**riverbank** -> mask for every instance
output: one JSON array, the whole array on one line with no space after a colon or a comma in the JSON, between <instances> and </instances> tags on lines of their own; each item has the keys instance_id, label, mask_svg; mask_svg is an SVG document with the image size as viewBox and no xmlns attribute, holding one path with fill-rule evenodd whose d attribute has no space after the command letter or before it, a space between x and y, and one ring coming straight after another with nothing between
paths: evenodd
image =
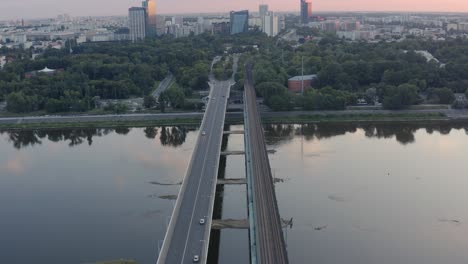
<instances>
[{"instance_id":1,"label":"riverbank","mask_svg":"<svg viewBox=\"0 0 468 264\"><path fill-rule=\"evenodd\" d=\"M109 115L60 116L35 117L0 118L0 129L22 129L63 128L92 128L139 127L164 126L187 125L192 125L199 126L203 117L203 113L196 112L194 113L145 114ZM297 123L330 122L405 122L428 121L461 121L468 120L468 112L461 111L457 112L453 110L448 111L438 111L422 110L420 111L408 110L406 111L331 111L309 112L302 111L292 112L266 112L262 113L262 121L265 123ZM237 112L233 113L227 113L226 124L243 124L243 118L242 113Z\"/></svg>"},{"instance_id":2,"label":"riverbank","mask_svg":"<svg viewBox=\"0 0 468 264\"><path fill-rule=\"evenodd\" d=\"M293 123L295 124L319 122L399 122L422 121L448 121L452 120L444 114L440 113L412 113L390 114L345 114L340 115L332 114L318 115L310 114L284 117L285 116L269 117L263 118L263 123L280 123L289 124Z\"/></svg>"}]
</instances>

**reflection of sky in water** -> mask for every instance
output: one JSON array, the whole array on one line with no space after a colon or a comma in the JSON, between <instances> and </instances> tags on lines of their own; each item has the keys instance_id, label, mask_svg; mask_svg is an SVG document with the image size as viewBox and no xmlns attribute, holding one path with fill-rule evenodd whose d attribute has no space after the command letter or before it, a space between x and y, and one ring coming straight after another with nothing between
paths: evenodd
<instances>
[{"instance_id":1,"label":"reflection of sky in water","mask_svg":"<svg viewBox=\"0 0 468 264\"><path fill-rule=\"evenodd\" d=\"M428 264L450 263L463 264L468 258L467 246L468 212L465 205L468 180L465 176L467 171L468 137L465 133L467 125L387 125L365 126L331 124L315 126L266 126L266 133L270 148L275 148L278 152L270 156L272 170L276 177L286 178L285 183L275 184L282 218L294 217L294 226L286 234L291 263L310 263L331 264L344 263L367 264L382 263L386 264L405 263ZM248 256L247 249L241 253L231 251L232 244L247 243L247 234L233 236L223 231L221 247L221 263L233 263ZM245 205L245 200L235 201L246 194L232 189L228 191L223 216L230 218L241 218L245 215L236 209ZM233 178L243 175L243 159L229 156L226 175ZM230 136L229 149L236 150L242 147L242 136ZM230 129L240 130L241 126Z\"/></svg>"},{"instance_id":2,"label":"reflection of sky in water","mask_svg":"<svg viewBox=\"0 0 468 264\"><path fill-rule=\"evenodd\" d=\"M278 151L269 157L274 175L287 180L276 185L281 215L285 218L294 218L294 227L286 232L291 263L336 263L383 264L406 263L416 264L465 263L468 258L468 211L465 205L466 200L468 139L463 125L370 125L331 124L303 126L266 126L268 146ZM179 185L160 185L156 183L178 183L185 173L197 133L169 128L165 130L139 129L99 132L100 136L92 136L92 147L88 145L90 131L63 134L54 132L36 137L30 133L9 135L5 133L0 135L0 206L2 213L0 244L3 260L13 263L78 263L120 258L132 258L144 263L152 263L157 254L158 240L163 238L167 219L174 201L157 198L161 196L177 194ZM248 235L246 231L225 230L221 232L220 257L221 263L241 263L248 259ZM238 219L246 217L245 186L230 186L225 189L223 217ZM230 155L227 159L226 178L244 178L244 157ZM228 145L229 150L243 150L243 135L230 135ZM231 130L241 130L242 126L234 126Z\"/></svg>"},{"instance_id":3,"label":"reflection of sky in water","mask_svg":"<svg viewBox=\"0 0 468 264\"><path fill-rule=\"evenodd\" d=\"M339 263L465 263L468 258L467 246L468 214L465 203L467 199L466 188L468 184L467 172L468 137L464 130L451 130L449 135L442 135L438 132L429 135L425 129L416 129L412 133L381 137L366 137L366 131L359 129L353 133L347 132L334 137L326 137L319 140L315 137L304 140L298 135L286 143L279 144L278 151L270 160L276 176L291 179L287 183L276 185L281 214L285 217L294 217L294 228L288 231L288 249L293 263ZM314 228L328 226L319 231Z\"/></svg>"},{"instance_id":4,"label":"reflection of sky in water","mask_svg":"<svg viewBox=\"0 0 468 264\"><path fill-rule=\"evenodd\" d=\"M93 136L91 148L86 137L72 142L83 141L70 147L71 140L53 142L48 139L55 133L46 136L38 135L36 139L31 139L31 133L11 136L6 133L0 134L0 207L2 211L0 247L3 262L16 263L80 263L123 258L136 259L143 263L152 263L156 257L158 248L158 239L163 239L166 219L171 213L173 201L158 199L157 196L177 194L179 186L158 186L149 182L179 182L184 175L192 151L181 151L193 148L197 133L187 133L186 142L179 148L170 143L162 147L159 135L152 139L145 137L144 129L133 128L125 135L120 135L113 132L102 136ZM10 138L21 139L15 142Z\"/></svg>"}]
</instances>

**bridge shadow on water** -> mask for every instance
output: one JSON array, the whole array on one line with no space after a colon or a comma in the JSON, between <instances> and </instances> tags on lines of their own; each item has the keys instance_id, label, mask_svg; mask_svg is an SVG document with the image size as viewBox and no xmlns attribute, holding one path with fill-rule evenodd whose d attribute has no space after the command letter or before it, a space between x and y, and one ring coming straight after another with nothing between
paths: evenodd
<instances>
[{"instance_id":1,"label":"bridge shadow on water","mask_svg":"<svg viewBox=\"0 0 468 264\"><path fill-rule=\"evenodd\" d=\"M220 246L221 234L221 230L211 230L209 249L208 254L207 263L212 264L216 264L219 262ZM214 204L213 219L222 219L223 206L224 194L224 185L217 185L216 190L216 196ZM220 158L218 174L218 179L225 179L226 167L226 156L222 155ZM227 135L223 135L221 149L221 151L225 151L227 147L229 135L225 134ZM224 130L229 132L230 126L225 124Z\"/></svg>"}]
</instances>

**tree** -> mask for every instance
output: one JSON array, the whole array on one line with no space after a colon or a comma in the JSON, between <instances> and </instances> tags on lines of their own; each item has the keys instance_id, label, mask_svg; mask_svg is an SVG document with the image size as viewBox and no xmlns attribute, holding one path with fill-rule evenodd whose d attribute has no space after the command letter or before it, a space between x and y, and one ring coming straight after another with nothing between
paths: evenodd
<instances>
[{"instance_id":1,"label":"tree","mask_svg":"<svg viewBox=\"0 0 468 264\"><path fill-rule=\"evenodd\" d=\"M274 111L286 111L291 109L290 98L289 96L285 96L273 95L269 100L269 105L272 109Z\"/></svg>"},{"instance_id":2,"label":"tree","mask_svg":"<svg viewBox=\"0 0 468 264\"><path fill-rule=\"evenodd\" d=\"M29 96L25 94L22 92L19 92L15 93L11 93L7 96L6 100L7 104L7 110L11 112L21 113L34 111L38 109L39 108L40 100L37 96Z\"/></svg>"},{"instance_id":3,"label":"tree","mask_svg":"<svg viewBox=\"0 0 468 264\"><path fill-rule=\"evenodd\" d=\"M156 105L156 101L155 97L151 95L148 95L144 97L144 101L143 104L145 108L152 108Z\"/></svg>"},{"instance_id":4,"label":"tree","mask_svg":"<svg viewBox=\"0 0 468 264\"><path fill-rule=\"evenodd\" d=\"M68 111L66 102L63 100L51 98L52 99L48 99L46 104L45 107L46 111L50 113L64 112Z\"/></svg>"},{"instance_id":5,"label":"tree","mask_svg":"<svg viewBox=\"0 0 468 264\"><path fill-rule=\"evenodd\" d=\"M279 83L273 82L264 82L256 86L256 89L259 94L264 98L267 105L269 104L269 101L271 97L276 95L279 96L283 96L288 93L288 89L286 87Z\"/></svg>"},{"instance_id":6,"label":"tree","mask_svg":"<svg viewBox=\"0 0 468 264\"><path fill-rule=\"evenodd\" d=\"M128 106L124 104L120 103L117 103L114 107L114 113L118 114L122 114L128 111Z\"/></svg>"},{"instance_id":7,"label":"tree","mask_svg":"<svg viewBox=\"0 0 468 264\"><path fill-rule=\"evenodd\" d=\"M161 93L160 94L158 98L159 108L160 106L161 113L165 113L165 110L167 102L167 92L165 91Z\"/></svg>"},{"instance_id":8,"label":"tree","mask_svg":"<svg viewBox=\"0 0 468 264\"><path fill-rule=\"evenodd\" d=\"M377 92L376 88L369 88L368 90L367 88L365 95L365 99L368 104L370 104L374 105L377 97Z\"/></svg>"},{"instance_id":9,"label":"tree","mask_svg":"<svg viewBox=\"0 0 468 264\"><path fill-rule=\"evenodd\" d=\"M183 91L183 90L178 87L172 87L166 91L166 95L169 103L170 103L173 108L182 108L184 104L185 100L185 95Z\"/></svg>"},{"instance_id":10,"label":"tree","mask_svg":"<svg viewBox=\"0 0 468 264\"><path fill-rule=\"evenodd\" d=\"M346 92L334 90L330 87L327 87L320 90L311 90L307 92L304 98L303 104L304 110L344 110L347 104L347 97L349 96Z\"/></svg>"},{"instance_id":11,"label":"tree","mask_svg":"<svg viewBox=\"0 0 468 264\"><path fill-rule=\"evenodd\" d=\"M453 91L447 88L436 88L438 89L433 89L430 93L430 97L435 99L438 103L443 104L451 104L454 102L455 98Z\"/></svg>"}]
</instances>

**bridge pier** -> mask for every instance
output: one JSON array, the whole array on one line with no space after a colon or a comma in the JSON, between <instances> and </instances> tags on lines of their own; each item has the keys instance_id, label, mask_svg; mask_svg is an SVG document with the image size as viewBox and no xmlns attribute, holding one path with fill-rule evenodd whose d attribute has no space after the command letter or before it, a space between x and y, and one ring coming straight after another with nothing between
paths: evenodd
<instances>
[{"instance_id":1,"label":"bridge pier","mask_svg":"<svg viewBox=\"0 0 468 264\"><path fill-rule=\"evenodd\" d=\"M237 130L233 131L225 131L222 133L226 135L233 134L242 134L243 136L244 132L245 131L239 130L235 131Z\"/></svg>"},{"instance_id":2,"label":"bridge pier","mask_svg":"<svg viewBox=\"0 0 468 264\"><path fill-rule=\"evenodd\" d=\"M223 156L234 155L244 155L247 153L244 151L225 151L221 152L222 157ZM273 149L269 150L267 150L267 153L270 154L275 154L277 151Z\"/></svg>"},{"instance_id":3,"label":"bridge pier","mask_svg":"<svg viewBox=\"0 0 468 264\"><path fill-rule=\"evenodd\" d=\"M249 221L248 219L214 219L213 218L211 227L213 230L232 229L248 229L250 228ZM289 219L281 219L282 227L284 228L288 227L292 228L293 223L293 219Z\"/></svg>"}]
</instances>

